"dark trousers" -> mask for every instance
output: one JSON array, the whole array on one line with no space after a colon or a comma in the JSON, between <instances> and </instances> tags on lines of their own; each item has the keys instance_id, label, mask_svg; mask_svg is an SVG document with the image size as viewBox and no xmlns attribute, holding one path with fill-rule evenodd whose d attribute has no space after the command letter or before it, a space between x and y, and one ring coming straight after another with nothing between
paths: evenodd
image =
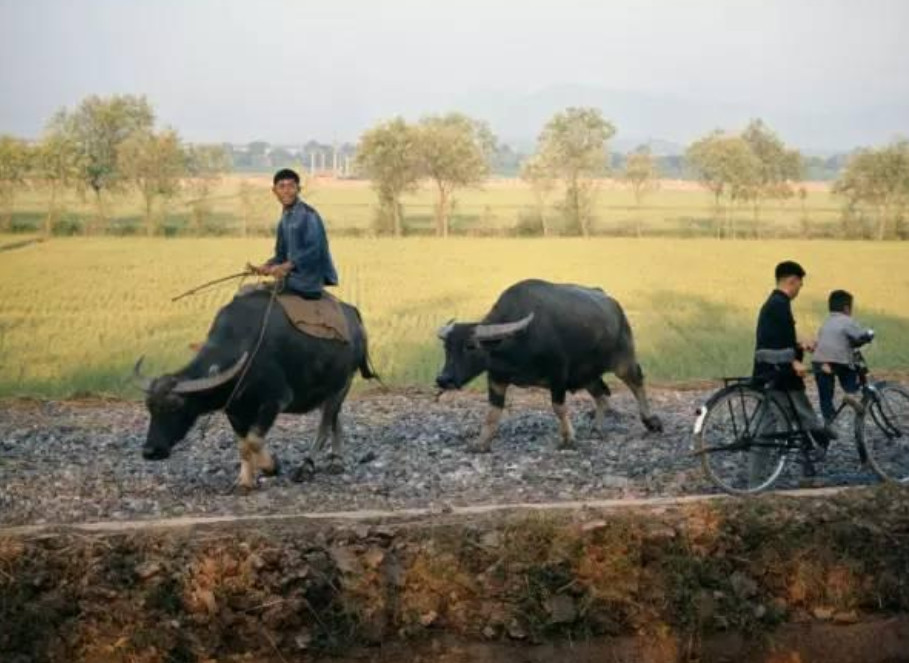
<instances>
[{"instance_id":1,"label":"dark trousers","mask_svg":"<svg viewBox=\"0 0 909 663\"><path fill-rule=\"evenodd\" d=\"M323 295L322 291L310 291L306 292L292 288L285 283L281 293L286 294L294 294L306 300L320 300Z\"/></svg>"},{"instance_id":2,"label":"dark trousers","mask_svg":"<svg viewBox=\"0 0 909 663\"><path fill-rule=\"evenodd\" d=\"M812 366L817 386L821 411L825 422L830 423L835 416L834 397L837 379L846 393L855 393L859 391L859 376L857 371L845 364L828 363L832 372L828 373L823 371L824 364L815 362Z\"/></svg>"}]
</instances>

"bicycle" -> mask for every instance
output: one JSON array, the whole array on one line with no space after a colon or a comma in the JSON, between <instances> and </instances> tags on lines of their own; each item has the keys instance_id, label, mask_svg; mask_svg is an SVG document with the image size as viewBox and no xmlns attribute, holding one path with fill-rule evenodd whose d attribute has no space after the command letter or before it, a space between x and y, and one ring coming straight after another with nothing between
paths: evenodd
<instances>
[{"instance_id":1,"label":"bicycle","mask_svg":"<svg viewBox=\"0 0 909 663\"><path fill-rule=\"evenodd\" d=\"M698 410L693 432L693 453L699 456L707 476L721 489L731 494L754 494L767 489L779 479L790 455L799 453L807 476L813 474L816 457L826 451L826 445L818 444L793 413L795 409L790 392L769 392L775 378L762 382L749 378L723 378L724 386L710 397ZM835 420L849 407L855 412L854 433L860 462L868 465L885 482L909 485L909 390L896 383L870 380L868 367L860 350L854 349L854 359L859 375L861 400L857 403L845 397L836 410ZM785 394L786 402L780 403L779 396Z\"/></svg>"}]
</instances>

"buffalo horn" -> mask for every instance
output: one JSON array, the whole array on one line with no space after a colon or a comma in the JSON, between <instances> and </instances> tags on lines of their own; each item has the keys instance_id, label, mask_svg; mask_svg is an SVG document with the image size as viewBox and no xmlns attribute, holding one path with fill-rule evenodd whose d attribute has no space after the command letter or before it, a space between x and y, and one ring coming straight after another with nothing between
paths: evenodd
<instances>
[{"instance_id":1,"label":"buffalo horn","mask_svg":"<svg viewBox=\"0 0 909 663\"><path fill-rule=\"evenodd\" d=\"M145 355L142 355L133 367L132 378L137 387L146 392L150 391L152 383L152 379L141 374L141 366L144 361Z\"/></svg>"},{"instance_id":2,"label":"buffalo horn","mask_svg":"<svg viewBox=\"0 0 909 663\"><path fill-rule=\"evenodd\" d=\"M243 368L246 363L249 353L245 352L237 362L226 371L210 376L188 380L180 381L174 386L172 392L180 394L197 393L213 389L222 385L233 379Z\"/></svg>"},{"instance_id":3,"label":"buffalo horn","mask_svg":"<svg viewBox=\"0 0 909 663\"><path fill-rule=\"evenodd\" d=\"M439 339L445 340L450 333L454 327L454 318L452 318L443 326L438 330L437 334Z\"/></svg>"},{"instance_id":4,"label":"buffalo horn","mask_svg":"<svg viewBox=\"0 0 909 663\"><path fill-rule=\"evenodd\" d=\"M534 318L534 313L531 313L520 320L514 322L498 324L480 324L475 329L474 336L477 341L482 342L494 341L504 339L526 329Z\"/></svg>"}]
</instances>

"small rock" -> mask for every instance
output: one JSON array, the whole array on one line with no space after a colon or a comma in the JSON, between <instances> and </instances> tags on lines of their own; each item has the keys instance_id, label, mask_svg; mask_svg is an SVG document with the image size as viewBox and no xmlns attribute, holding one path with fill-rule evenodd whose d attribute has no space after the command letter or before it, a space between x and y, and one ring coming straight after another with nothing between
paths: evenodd
<instances>
[{"instance_id":1,"label":"small rock","mask_svg":"<svg viewBox=\"0 0 909 663\"><path fill-rule=\"evenodd\" d=\"M422 626L427 627L431 625L436 621L438 617L438 613L434 610L430 610L430 611L420 616L420 622Z\"/></svg>"},{"instance_id":2,"label":"small rock","mask_svg":"<svg viewBox=\"0 0 909 663\"><path fill-rule=\"evenodd\" d=\"M577 613L574 600L570 596L563 594L558 594L547 599L546 604L546 609L550 616L550 624L564 624L573 622L577 618Z\"/></svg>"},{"instance_id":3,"label":"small rock","mask_svg":"<svg viewBox=\"0 0 909 663\"><path fill-rule=\"evenodd\" d=\"M294 642L298 650L304 651L309 649L312 642L312 634L307 630L303 630L294 637Z\"/></svg>"},{"instance_id":4,"label":"small rock","mask_svg":"<svg viewBox=\"0 0 909 663\"><path fill-rule=\"evenodd\" d=\"M748 599L756 595L758 591L758 585L753 579L741 572L737 571L730 576L730 583L736 596L740 598Z\"/></svg>"},{"instance_id":5,"label":"small rock","mask_svg":"<svg viewBox=\"0 0 909 663\"><path fill-rule=\"evenodd\" d=\"M526 631L517 619L512 619L507 626L507 632L509 637L516 640L525 640L528 636Z\"/></svg>"},{"instance_id":6,"label":"small rock","mask_svg":"<svg viewBox=\"0 0 909 663\"><path fill-rule=\"evenodd\" d=\"M383 563L385 556L385 552L380 548L373 546L362 556L362 560L369 569L376 569Z\"/></svg>"},{"instance_id":7,"label":"small rock","mask_svg":"<svg viewBox=\"0 0 909 663\"><path fill-rule=\"evenodd\" d=\"M595 520L586 522L580 527L583 532L590 532L599 530L604 529L607 525L606 520Z\"/></svg>"},{"instance_id":8,"label":"small rock","mask_svg":"<svg viewBox=\"0 0 909 663\"><path fill-rule=\"evenodd\" d=\"M646 532L646 536L648 540L654 543L668 541L675 539L677 535L676 529L667 525L662 527L653 527Z\"/></svg>"},{"instance_id":9,"label":"small rock","mask_svg":"<svg viewBox=\"0 0 909 663\"><path fill-rule=\"evenodd\" d=\"M813 618L823 621L828 621L832 619L834 614L834 609L827 607L816 607L812 612Z\"/></svg>"},{"instance_id":10,"label":"small rock","mask_svg":"<svg viewBox=\"0 0 909 663\"><path fill-rule=\"evenodd\" d=\"M393 528L385 526L377 526L370 529L370 535L374 537L388 540L393 539L395 535L395 531Z\"/></svg>"},{"instance_id":11,"label":"small rock","mask_svg":"<svg viewBox=\"0 0 909 663\"><path fill-rule=\"evenodd\" d=\"M147 580L160 573L163 567L159 562L149 561L150 562L145 562L136 566L135 571L136 575L142 580Z\"/></svg>"},{"instance_id":12,"label":"small rock","mask_svg":"<svg viewBox=\"0 0 909 663\"><path fill-rule=\"evenodd\" d=\"M836 612L833 616L834 623L841 624L856 624L859 620L859 614L854 610L847 611L842 611Z\"/></svg>"},{"instance_id":13,"label":"small rock","mask_svg":"<svg viewBox=\"0 0 909 663\"><path fill-rule=\"evenodd\" d=\"M494 639L496 636L496 629L491 626L486 626L483 630L483 635L488 639Z\"/></svg>"},{"instance_id":14,"label":"small rock","mask_svg":"<svg viewBox=\"0 0 909 663\"><path fill-rule=\"evenodd\" d=\"M217 604L213 591L206 589L199 589L201 590L196 590L195 595L198 607L206 611L210 614L215 614L217 611Z\"/></svg>"},{"instance_id":15,"label":"small rock","mask_svg":"<svg viewBox=\"0 0 909 663\"><path fill-rule=\"evenodd\" d=\"M480 538L480 544L486 548L498 548L502 542L502 535L497 531L490 531L483 534Z\"/></svg>"},{"instance_id":16,"label":"small rock","mask_svg":"<svg viewBox=\"0 0 909 663\"><path fill-rule=\"evenodd\" d=\"M328 550L335 564L340 571L345 574L358 574L362 572L362 567L355 553L346 547L333 546Z\"/></svg>"}]
</instances>

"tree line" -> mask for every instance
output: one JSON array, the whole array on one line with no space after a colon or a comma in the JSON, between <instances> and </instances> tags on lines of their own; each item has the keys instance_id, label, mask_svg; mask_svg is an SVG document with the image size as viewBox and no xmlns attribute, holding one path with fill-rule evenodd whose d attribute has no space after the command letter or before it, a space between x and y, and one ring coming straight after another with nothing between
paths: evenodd
<instances>
[{"instance_id":1,"label":"tree line","mask_svg":"<svg viewBox=\"0 0 909 663\"><path fill-rule=\"evenodd\" d=\"M372 181L379 200L376 232L400 235L405 231L402 197L424 181L432 182L437 192L436 209L437 235L448 236L451 205L457 190L479 184L489 173L489 155L494 152L496 140L486 124L454 112L444 116L429 116L412 125L400 118L385 121L364 133L356 149L356 161L362 173ZM638 206L658 187L661 175L658 161L645 145L624 156L620 170L611 169L608 143L617 129L597 108L569 108L555 114L540 131L536 151L522 162L520 175L534 193L535 213L524 221L527 234L592 235L596 194L603 178L610 175L627 183ZM757 223L767 202L798 197L804 203L808 191L801 184L807 164L801 153L787 146L761 119L755 119L740 134L716 130L689 145L684 157L693 175L713 197L716 237L737 237L734 207L749 206ZM848 160L832 191L844 199L843 221L859 235L883 239L892 235L906 236L906 214L909 201L909 141L901 139L883 147L860 150ZM550 204L557 193L561 198Z\"/></svg>"},{"instance_id":2,"label":"tree line","mask_svg":"<svg viewBox=\"0 0 909 663\"><path fill-rule=\"evenodd\" d=\"M146 97L124 95L105 98L94 96L86 98L74 109L61 109L49 121L40 140L34 144L8 135L0 136L0 229L9 229L17 193L30 186L44 186L48 193L48 207L44 223L45 234L50 234L60 214L60 193L71 188L93 201L95 213L86 231L90 233L100 231L108 220L111 197L129 191L138 192L143 202L145 223L148 234L156 233L161 202L183 192L189 194L193 219L199 224L210 211L210 194L222 174L231 170L230 159L222 146L186 145L174 129L156 127L154 112Z\"/></svg>"},{"instance_id":3,"label":"tree line","mask_svg":"<svg viewBox=\"0 0 909 663\"><path fill-rule=\"evenodd\" d=\"M639 207L658 186L664 165L644 146L616 158L608 149L617 128L596 108L572 108L558 112L541 128L534 153L522 156L497 141L488 124L460 113L427 116L413 123L399 117L384 121L364 132L356 145L344 145L330 153L336 170L339 153L345 160L344 171L370 180L378 198L374 227L375 233L399 236L408 232L403 197L427 182L435 192L434 215L436 235L449 236L452 214L458 192L481 184L498 164L511 163L533 193L534 209L520 220L523 234L591 236L594 228L596 194L605 176L625 181ZM188 195L192 221L199 229L211 212L211 194L221 175L231 169L238 155L225 145L188 145L173 128L157 128L153 109L145 97L124 95L108 97L89 96L73 109L61 109L50 120L41 139L33 144L11 136L0 136L0 229L9 229L17 193L27 186L46 186L49 201L44 226L49 235L57 218L61 191L73 189L94 202L94 217L86 232L103 230L112 197L127 191L138 192L143 202L145 227L150 235L159 231L163 202L180 193ZM807 192L801 182L810 163L796 150L789 147L759 118L737 133L714 131L689 145L683 158L685 166L712 196L716 237L737 237L735 209L749 208L756 223L769 201L798 198L804 203ZM832 189L843 202L842 222L857 236L886 237L905 235L909 197L909 141L899 139L886 146L859 150L846 161ZM242 153L254 165L285 166L273 160L279 153L260 140ZM325 167L326 146L311 142L311 162L318 152ZM251 193L248 185L238 195L245 210ZM296 158L290 151L282 159Z\"/></svg>"}]
</instances>

